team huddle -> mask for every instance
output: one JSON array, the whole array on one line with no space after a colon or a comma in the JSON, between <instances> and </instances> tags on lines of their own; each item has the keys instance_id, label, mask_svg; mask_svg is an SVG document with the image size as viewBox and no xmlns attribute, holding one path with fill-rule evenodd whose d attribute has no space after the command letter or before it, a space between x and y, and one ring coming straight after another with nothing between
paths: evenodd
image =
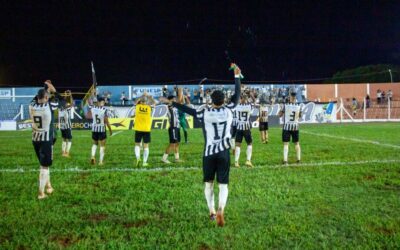
<instances>
[{"instance_id":1,"label":"team huddle","mask_svg":"<svg viewBox=\"0 0 400 250\"><path fill-rule=\"evenodd\" d=\"M165 164L172 164L168 159L169 154L174 153L174 162L182 162L179 156L180 128L184 129L185 141L187 143L187 125L185 114L191 115L201 123L204 135L203 170L204 192L211 220L216 220L218 226L225 226L224 211L227 202L230 167L230 149L233 149L235 167L240 167L241 144L244 138L247 144L245 165L251 168L253 165L251 160L253 147L253 140L251 132L252 125L250 118L255 108L254 101L251 97L241 92L241 69L233 63L230 68L234 70L235 88L234 95L227 101L222 90L215 90L211 95L211 104L203 105L196 109L190 107L182 94L182 89L178 89L177 96L168 96L168 98L160 98L160 102L168 105L169 130L169 143L161 160ZM39 199L45 198L54 191L50 181L49 168L52 164L53 156L53 146L55 142L54 111L58 108L58 119L62 137L62 157L69 157L72 143L71 122L71 104L57 92L49 79L31 103L29 107L30 116L32 121L32 140L35 151L40 164L39 187ZM134 116L135 143L134 150L137 166L148 167L149 147L151 140L152 111L156 104L152 96L145 94L136 100ZM282 139L283 143L283 164L288 164L289 143L291 138L295 146L297 162L300 162L301 153L299 142L299 120L301 116L301 107L297 102L294 91L290 97L290 101L282 106L279 114L283 121ZM99 146L99 166L104 164L107 133L107 127L111 136L112 131L103 99L99 98L96 105L89 107L92 120L92 143L90 163L96 164L96 151ZM266 100L260 98L258 117L259 127L262 143L268 143L268 115L271 109ZM217 209L215 209L214 194L214 183L215 177L219 186L219 196ZM140 151L143 147L143 159Z\"/></svg>"}]
</instances>

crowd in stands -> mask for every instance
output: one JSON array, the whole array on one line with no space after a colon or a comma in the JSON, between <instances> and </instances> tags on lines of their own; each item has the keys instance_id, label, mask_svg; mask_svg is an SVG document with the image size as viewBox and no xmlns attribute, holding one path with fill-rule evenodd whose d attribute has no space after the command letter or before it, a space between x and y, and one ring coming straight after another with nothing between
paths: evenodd
<instances>
[{"instance_id":1,"label":"crowd in stands","mask_svg":"<svg viewBox=\"0 0 400 250\"><path fill-rule=\"evenodd\" d=\"M244 86L241 93L244 93L257 102L258 99L261 94L265 95L271 103L283 103L288 101L290 88L294 89L297 93L297 99L299 102L303 102L307 101L304 86L283 86L279 87L263 86L258 87L250 86ZM199 85L195 87L183 87L183 93L186 99L190 100L190 103L199 105L209 103L211 102L211 93L217 89L223 91L228 101L233 94L233 88L220 85ZM88 104L91 105L97 101L97 97L101 96L108 105L119 106L132 105L140 95L134 88L131 94L132 98L130 100L128 95L124 91L119 94L119 97L113 95L109 90L98 93L94 90L91 94L88 100ZM161 96L167 97L171 95L176 96L178 86L170 86L169 88L165 84L162 88Z\"/></svg>"}]
</instances>

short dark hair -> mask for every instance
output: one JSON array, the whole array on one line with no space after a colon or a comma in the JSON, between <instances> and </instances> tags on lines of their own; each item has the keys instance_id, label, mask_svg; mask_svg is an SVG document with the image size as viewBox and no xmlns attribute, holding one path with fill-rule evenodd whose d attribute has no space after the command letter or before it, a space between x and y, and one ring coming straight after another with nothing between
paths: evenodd
<instances>
[{"instance_id":1,"label":"short dark hair","mask_svg":"<svg viewBox=\"0 0 400 250\"><path fill-rule=\"evenodd\" d=\"M175 96L174 95L170 95L166 98L169 100L171 100L175 98Z\"/></svg>"},{"instance_id":2,"label":"short dark hair","mask_svg":"<svg viewBox=\"0 0 400 250\"><path fill-rule=\"evenodd\" d=\"M40 89L37 94L38 99L42 99L48 94L47 90L43 89Z\"/></svg>"},{"instance_id":3,"label":"short dark hair","mask_svg":"<svg viewBox=\"0 0 400 250\"><path fill-rule=\"evenodd\" d=\"M215 90L211 95L211 97L212 103L218 106L222 105L223 104L225 99L225 95L224 95L223 91L219 90Z\"/></svg>"}]
</instances>

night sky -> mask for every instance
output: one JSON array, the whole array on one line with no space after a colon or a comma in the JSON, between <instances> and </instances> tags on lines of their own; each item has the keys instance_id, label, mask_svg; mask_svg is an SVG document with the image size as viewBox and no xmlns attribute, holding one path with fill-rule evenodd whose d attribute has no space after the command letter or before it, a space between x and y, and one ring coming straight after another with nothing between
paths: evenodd
<instances>
[{"instance_id":1,"label":"night sky","mask_svg":"<svg viewBox=\"0 0 400 250\"><path fill-rule=\"evenodd\" d=\"M133 1L128 5L113 1L108 4L98 1L64 1L70 4L61 4L56 1L51 5L30 1L26 3L2 2L0 21L0 85L39 85L44 79L52 79L57 86L89 86L91 81L90 60L94 61L99 84L124 84L155 83L203 78L230 79L232 74L227 71L230 59L236 62L242 67L246 80L285 80L328 77L340 70L364 65L381 63L400 64L400 1L350 1L343 1L267 1L263 5L256 1L227 2L183 1Z\"/></svg>"}]
</instances>

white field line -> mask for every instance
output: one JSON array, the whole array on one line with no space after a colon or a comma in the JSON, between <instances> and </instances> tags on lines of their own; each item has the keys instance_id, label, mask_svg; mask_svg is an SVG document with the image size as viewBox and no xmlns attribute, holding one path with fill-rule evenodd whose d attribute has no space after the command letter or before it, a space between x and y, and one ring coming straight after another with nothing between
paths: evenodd
<instances>
[{"instance_id":1,"label":"white field line","mask_svg":"<svg viewBox=\"0 0 400 250\"><path fill-rule=\"evenodd\" d=\"M389 147L393 148L400 149L400 145L391 144L387 143L382 143L377 141L360 139L352 137L337 136L323 133L318 133L307 131L302 130L300 133L301 133L318 136L323 137L338 139L342 139L342 140L358 142L363 143L367 143L380 146Z\"/></svg>"},{"instance_id":2,"label":"white field line","mask_svg":"<svg viewBox=\"0 0 400 250\"><path fill-rule=\"evenodd\" d=\"M65 169L50 168L52 173L56 172L67 173L86 173L119 172L152 172L175 171L201 170L201 167L184 167L146 168L94 168L82 169L78 167L73 168L63 168ZM353 165L374 164L400 163L400 159L393 159L389 160L370 160L350 162L342 162L338 161L328 162L315 162L295 164L284 165L280 164L276 165L261 165L253 167L256 169L262 169L267 168L274 169L278 168L295 167L309 167L332 166L349 166ZM17 168L13 169L0 169L0 172L7 173L26 173L39 172L39 169L32 169ZM241 169L247 169L246 167Z\"/></svg>"},{"instance_id":3,"label":"white field line","mask_svg":"<svg viewBox=\"0 0 400 250\"><path fill-rule=\"evenodd\" d=\"M123 132L124 132L124 130L120 130L122 131L119 131L115 133L112 134L111 137L115 136Z\"/></svg>"}]
</instances>

